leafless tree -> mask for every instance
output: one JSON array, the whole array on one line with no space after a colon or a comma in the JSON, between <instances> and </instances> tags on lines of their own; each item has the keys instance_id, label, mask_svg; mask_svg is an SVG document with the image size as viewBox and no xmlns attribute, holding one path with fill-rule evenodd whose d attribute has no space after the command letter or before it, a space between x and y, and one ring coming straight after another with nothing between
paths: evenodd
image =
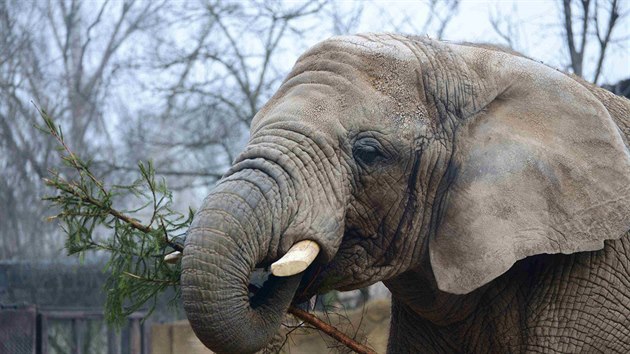
<instances>
[{"instance_id":1,"label":"leafless tree","mask_svg":"<svg viewBox=\"0 0 630 354\"><path fill-rule=\"evenodd\" d=\"M129 146L143 146L150 151L160 174L169 176L171 188L178 190L210 186L222 175L245 143L252 118L277 87L292 63L281 59L288 50L299 51L294 44L302 42L309 23L319 23L316 15L322 12L328 4L323 1L311 1L295 4L270 1L233 2L205 1L185 9L194 19L197 35L179 44L177 39L165 37L152 55L156 60L154 64L155 70L169 73L173 79L155 89L164 104L151 112L146 112L145 118L153 122L150 126L140 124L130 129L127 134Z\"/></svg>"},{"instance_id":2,"label":"leafless tree","mask_svg":"<svg viewBox=\"0 0 630 354\"><path fill-rule=\"evenodd\" d=\"M333 23L332 34L337 35L342 35L349 34L356 31L356 30L363 20L364 11L366 2L362 1L355 1L346 3L332 2L329 13ZM343 9L343 5L347 5L350 9Z\"/></svg>"},{"instance_id":3,"label":"leafless tree","mask_svg":"<svg viewBox=\"0 0 630 354\"><path fill-rule=\"evenodd\" d=\"M77 1L22 2L9 0L0 2L0 107L0 148L3 152L0 156L0 241L0 258L23 257L36 257L61 249L61 243L47 238L54 238L55 233L42 222L46 213L39 200L44 193L41 180L47 173L54 155L50 143L32 127L39 123L34 104L44 108L64 126L66 139L78 150L90 155L111 155L115 149L104 111L111 82L122 68L118 53L137 31L145 31L158 24L156 14L164 6L163 2L138 2L133 0L122 3L104 1L97 6Z\"/></svg>"},{"instance_id":4,"label":"leafless tree","mask_svg":"<svg viewBox=\"0 0 630 354\"><path fill-rule=\"evenodd\" d=\"M622 12L622 2L615 0L562 0L562 12L563 18L564 40L567 47L570 62L569 66L572 72L583 77L585 73L585 58L589 50L595 53L595 65L591 81L596 84L599 80L608 49L616 40L613 33L620 20L628 14ZM589 47L589 41L596 41L595 46Z\"/></svg>"},{"instance_id":5,"label":"leafless tree","mask_svg":"<svg viewBox=\"0 0 630 354\"><path fill-rule=\"evenodd\" d=\"M388 25L393 28L396 32L404 32L422 35L428 35L438 39L443 39L445 35L448 26L459 11L460 0L425 0L416 2L423 5L424 11L411 11L399 17L391 18Z\"/></svg>"},{"instance_id":6,"label":"leafless tree","mask_svg":"<svg viewBox=\"0 0 630 354\"><path fill-rule=\"evenodd\" d=\"M427 33L431 27L435 26L436 37L440 39L444 37L444 33L448 25L454 16L458 13L460 2L459 0L428 0L429 10L429 15L423 27L422 33Z\"/></svg>"},{"instance_id":7,"label":"leafless tree","mask_svg":"<svg viewBox=\"0 0 630 354\"><path fill-rule=\"evenodd\" d=\"M517 10L515 6L513 6L509 14L504 13L498 9L498 7L490 11L489 18L490 24L495 32L507 46L509 48L516 51L522 50L521 45L521 39L520 24L514 20Z\"/></svg>"},{"instance_id":8,"label":"leafless tree","mask_svg":"<svg viewBox=\"0 0 630 354\"><path fill-rule=\"evenodd\" d=\"M558 26L562 29L559 36L566 49L561 58L555 58L565 63L562 68L597 84L601 78L605 62L611 51L623 53L629 49L623 47L624 43L628 38L624 38L615 31L628 15L627 2L616 0L558 0L559 21L552 25L551 28ZM497 7L489 14L491 26L502 42L512 49L522 51L526 54L527 48L522 47L520 41L528 37L521 32L521 23L518 22L514 6L510 15L503 14ZM544 24L545 31L549 31L550 25Z\"/></svg>"}]
</instances>

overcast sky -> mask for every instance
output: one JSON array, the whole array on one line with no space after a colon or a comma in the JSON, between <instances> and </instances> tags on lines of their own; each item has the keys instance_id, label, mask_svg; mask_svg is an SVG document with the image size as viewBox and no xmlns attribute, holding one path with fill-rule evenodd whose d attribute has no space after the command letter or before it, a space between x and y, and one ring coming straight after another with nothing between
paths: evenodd
<instances>
[{"instance_id":1,"label":"overcast sky","mask_svg":"<svg viewBox=\"0 0 630 354\"><path fill-rule=\"evenodd\" d=\"M562 39L563 32L560 1L548 0L493 1L483 0L462 0L457 14L453 17L445 31L443 38L448 40L461 41L499 43L506 44L491 26L490 17L494 16L512 24L514 33L514 49L559 69L566 69L568 54ZM420 32L428 12L426 3L420 0L397 1L364 1L364 12L363 19L357 28L356 32L399 32L417 34L425 34ZM609 47L600 83L612 83L630 77L630 15L617 22L613 37L621 40ZM585 68L585 77L591 81L593 75L595 58L598 52L596 46L588 47ZM355 1L338 1L340 11L348 11L359 4ZM630 0L620 0L622 13L630 12ZM323 39L315 33L311 45ZM406 25L400 25L404 18L410 18ZM293 61L298 58L296 54L291 56Z\"/></svg>"}]
</instances>

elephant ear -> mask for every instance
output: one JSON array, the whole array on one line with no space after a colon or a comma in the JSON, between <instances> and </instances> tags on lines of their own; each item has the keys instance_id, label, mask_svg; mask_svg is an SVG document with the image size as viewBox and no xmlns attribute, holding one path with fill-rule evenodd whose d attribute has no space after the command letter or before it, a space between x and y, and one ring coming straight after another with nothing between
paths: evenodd
<instances>
[{"instance_id":1,"label":"elephant ear","mask_svg":"<svg viewBox=\"0 0 630 354\"><path fill-rule=\"evenodd\" d=\"M588 90L566 75L537 62L498 51L449 44L452 52L464 63L465 77L476 80L474 99L479 105L477 112L463 119L455 134L455 150L450 166L453 178L442 203L439 226L429 242L431 264L439 289L450 293L465 294L483 286L505 272L517 261L531 255L591 251L603 248L604 240L620 238L630 227L630 155L617 127L605 107Z\"/></svg>"}]
</instances>

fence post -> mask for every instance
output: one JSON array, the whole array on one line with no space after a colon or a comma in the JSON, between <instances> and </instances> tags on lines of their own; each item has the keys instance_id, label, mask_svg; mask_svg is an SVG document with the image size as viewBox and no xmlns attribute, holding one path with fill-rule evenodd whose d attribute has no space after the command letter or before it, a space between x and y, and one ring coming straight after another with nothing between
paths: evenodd
<instances>
[{"instance_id":1,"label":"fence post","mask_svg":"<svg viewBox=\"0 0 630 354\"><path fill-rule=\"evenodd\" d=\"M48 352L48 327L47 318L44 314L40 314L38 315L39 319L39 329L38 333L39 339L39 353L42 354L47 354Z\"/></svg>"},{"instance_id":2,"label":"fence post","mask_svg":"<svg viewBox=\"0 0 630 354\"><path fill-rule=\"evenodd\" d=\"M131 318L130 339L130 350L132 354L141 354L141 331L140 320L136 318Z\"/></svg>"},{"instance_id":3,"label":"fence post","mask_svg":"<svg viewBox=\"0 0 630 354\"><path fill-rule=\"evenodd\" d=\"M120 354L120 337L112 326L108 326L107 329L107 338L108 354Z\"/></svg>"}]
</instances>

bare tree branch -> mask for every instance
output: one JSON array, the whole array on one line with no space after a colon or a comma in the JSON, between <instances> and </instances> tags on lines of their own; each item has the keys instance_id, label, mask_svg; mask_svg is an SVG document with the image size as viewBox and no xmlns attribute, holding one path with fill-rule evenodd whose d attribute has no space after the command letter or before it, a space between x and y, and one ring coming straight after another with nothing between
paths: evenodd
<instances>
[{"instance_id":1,"label":"bare tree branch","mask_svg":"<svg viewBox=\"0 0 630 354\"><path fill-rule=\"evenodd\" d=\"M620 18L618 2L617 0L610 0L609 16L607 22L605 35L602 37L600 32L598 19L599 15L598 11L599 7L599 1L595 0L595 5L594 26L596 30L596 36L599 46L599 55L597 61L595 72L592 82L597 84L600 76L606 53L607 47L611 40L612 33L618 19Z\"/></svg>"},{"instance_id":2,"label":"bare tree branch","mask_svg":"<svg viewBox=\"0 0 630 354\"><path fill-rule=\"evenodd\" d=\"M490 13L489 18L490 24L495 32L506 44L511 50L519 50L519 36L518 23L514 23L514 19L517 11L513 6L510 14L503 14L497 7L492 11Z\"/></svg>"},{"instance_id":3,"label":"bare tree branch","mask_svg":"<svg viewBox=\"0 0 630 354\"><path fill-rule=\"evenodd\" d=\"M592 83L597 83L600 78L609 45L615 41L612 35L618 21L622 17L618 0L574 0L562 0L562 6L564 37L568 50L571 70L577 75L584 77L587 73L585 70L585 60L587 51L591 52L592 43L591 39L597 43L598 51L594 67ZM576 19L580 26L580 31L576 33L574 22ZM573 13L574 7L579 11L577 15ZM601 5L605 2L605 6ZM589 28L593 28L592 32Z\"/></svg>"}]
</instances>

